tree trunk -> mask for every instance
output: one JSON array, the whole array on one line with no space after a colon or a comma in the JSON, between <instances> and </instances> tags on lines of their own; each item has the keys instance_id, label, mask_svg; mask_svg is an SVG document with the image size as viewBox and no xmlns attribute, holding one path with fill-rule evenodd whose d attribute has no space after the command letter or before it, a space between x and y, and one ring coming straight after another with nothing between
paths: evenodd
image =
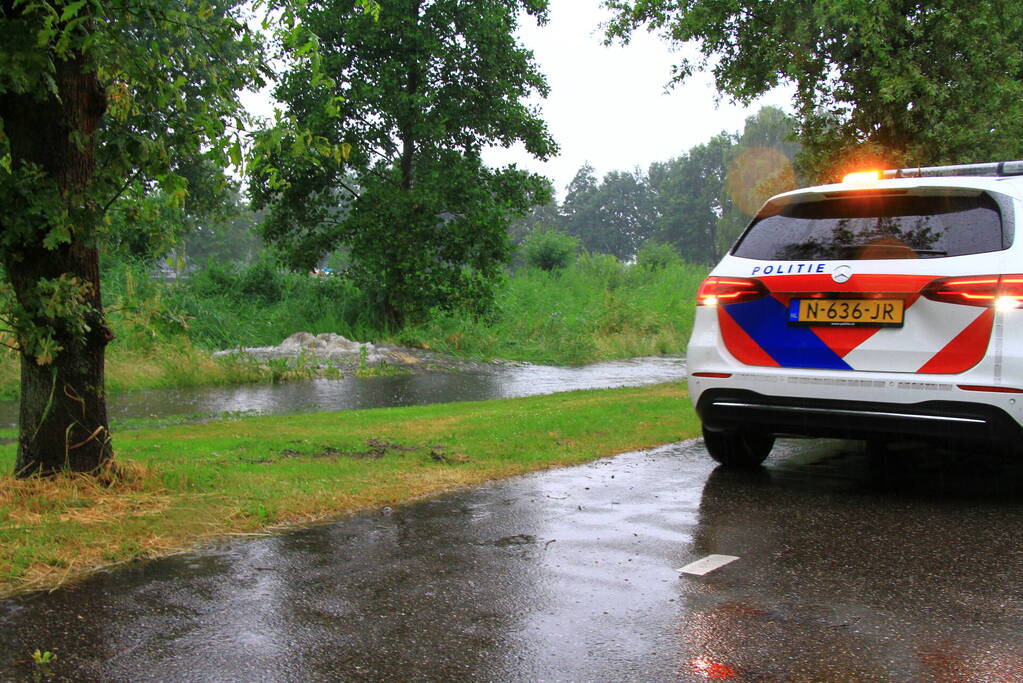
<instances>
[{"instance_id":1,"label":"tree trunk","mask_svg":"<svg viewBox=\"0 0 1023 683\"><path fill-rule=\"evenodd\" d=\"M61 471L94 472L112 457L104 388L105 347L111 337L101 314L98 250L72 243L54 250L36 249L39 258L8 265L8 273L19 299L26 298L38 281L70 274L87 286L87 304L92 310L87 316L89 330L82 335L57 322L54 338L62 348L50 364L41 365L29 354L21 352L21 387L19 421L19 445L15 469L16 475L50 474Z\"/></svg>"},{"instance_id":2,"label":"tree trunk","mask_svg":"<svg viewBox=\"0 0 1023 683\"><path fill-rule=\"evenodd\" d=\"M100 293L99 258L94 242L100 214L89 192L95 175L93 136L105 108L104 94L94 68L82 57L56 62L54 78L59 96L41 97L8 93L0 99L0 116L10 143L12 167L31 165L43 171L41 186L59 196L70 220L70 239L50 249L42 242L54 226L42 219L33 239L5 254L6 273L22 311L17 325L21 357L20 433L15 475L50 474L66 470L81 472L96 471L112 457L104 390L104 350L112 336L105 323ZM72 277L80 289L86 326L84 334L66 318L48 314L39 284ZM40 364L31 350L30 339L42 329L49 330L60 348L52 362Z\"/></svg>"}]
</instances>

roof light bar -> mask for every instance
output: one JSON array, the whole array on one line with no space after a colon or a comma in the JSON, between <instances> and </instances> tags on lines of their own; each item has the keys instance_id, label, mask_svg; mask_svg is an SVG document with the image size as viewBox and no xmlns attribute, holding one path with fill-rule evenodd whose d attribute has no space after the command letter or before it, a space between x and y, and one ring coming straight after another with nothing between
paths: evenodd
<instances>
[{"instance_id":1,"label":"roof light bar","mask_svg":"<svg viewBox=\"0 0 1023 683\"><path fill-rule=\"evenodd\" d=\"M844 176L841 183L848 184L864 184L877 181L880 177L880 172L873 170L871 171L864 171L849 173Z\"/></svg>"},{"instance_id":2,"label":"roof light bar","mask_svg":"<svg viewBox=\"0 0 1023 683\"><path fill-rule=\"evenodd\" d=\"M998 177L1023 175L1023 160L1011 161L926 167L884 170L881 175L882 179L929 177L969 176L994 176Z\"/></svg>"}]
</instances>

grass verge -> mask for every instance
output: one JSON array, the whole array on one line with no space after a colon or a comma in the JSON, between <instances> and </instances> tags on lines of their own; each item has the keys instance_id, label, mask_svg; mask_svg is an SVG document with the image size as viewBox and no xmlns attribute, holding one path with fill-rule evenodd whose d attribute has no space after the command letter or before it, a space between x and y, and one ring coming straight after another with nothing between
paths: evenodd
<instances>
[{"instance_id":1,"label":"grass verge","mask_svg":"<svg viewBox=\"0 0 1023 683\"><path fill-rule=\"evenodd\" d=\"M448 489L545 468L569 465L623 452L651 447L695 436L699 425L678 383L633 388L581 391L520 399L218 421L206 424L126 431L114 434L119 464L101 477L62 476L46 479L15 480L12 476L14 445L0 446L0 582L0 594L56 587L103 566L170 553L222 535L251 533L414 499Z\"/></svg>"},{"instance_id":2,"label":"grass verge","mask_svg":"<svg viewBox=\"0 0 1023 683\"><path fill-rule=\"evenodd\" d=\"M396 343L432 349L446 353L486 359L522 360L539 363L574 364L647 355L676 355L684 353L691 330L697 289L707 272L705 267L685 264L656 269L624 265L612 257L598 254L581 257L571 267L560 271L520 270L498 291L494 315L484 320L458 313L438 314L425 323L398 331L391 338Z\"/></svg>"},{"instance_id":3,"label":"grass verge","mask_svg":"<svg viewBox=\"0 0 1023 683\"><path fill-rule=\"evenodd\" d=\"M231 355L216 357L209 352L196 348L186 339L179 339L174 342L160 343L147 348L126 349L122 345L109 348L106 359L106 389L110 395L131 391L263 383L276 383L317 378L337 379L345 375L342 369L328 363L321 364L314 358L300 357L294 360L278 359L256 361L245 355ZM20 393L20 362L14 354L4 349L0 351L0 401L17 401ZM394 369L371 367L365 373L372 376L393 373Z\"/></svg>"}]
</instances>

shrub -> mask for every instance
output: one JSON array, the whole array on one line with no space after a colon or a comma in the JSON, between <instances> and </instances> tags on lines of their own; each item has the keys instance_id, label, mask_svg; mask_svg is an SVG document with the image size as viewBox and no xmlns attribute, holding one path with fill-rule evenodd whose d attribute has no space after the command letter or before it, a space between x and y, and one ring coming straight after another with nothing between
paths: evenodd
<instances>
[{"instance_id":1,"label":"shrub","mask_svg":"<svg viewBox=\"0 0 1023 683\"><path fill-rule=\"evenodd\" d=\"M642 245L637 254L637 264L641 267L647 268L653 270L665 268L669 266L674 266L681 265L682 259L680 255L672 245L648 240Z\"/></svg>"},{"instance_id":2,"label":"shrub","mask_svg":"<svg viewBox=\"0 0 1023 683\"><path fill-rule=\"evenodd\" d=\"M573 266L574 270L584 277L598 283L603 287L612 289L621 284L628 267L614 255L598 252L583 252Z\"/></svg>"},{"instance_id":3,"label":"shrub","mask_svg":"<svg viewBox=\"0 0 1023 683\"><path fill-rule=\"evenodd\" d=\"M238 290L238 281L237 268L231 264L227 263L211 261L205 267L195 272L188 280L187 287L199 297L235 296Z\"/></svg>"},{"instance_id":4,"label":"shrub","mask_svg":"<svg viewBox=\"0 0 1023 683\"><path fill-rule=\"evenodd\" d=\"M266 304L278 303L282 300L284 273L268 256L264 256L242 270L238 274L238 289L237 294L244 298L256 300Z\"/></svg>"},{"instance_id":5,"label":"shrub","mask_svg":"<svg viewBox=\"0 0 1023 683\"><path fill-rule=\"evenodd\" d=\"M521 247L528 265L547 271L564 269L572 262L581 244L578 238L553 228L538 226L524 239Z\"/></svg>"}]
</instances>

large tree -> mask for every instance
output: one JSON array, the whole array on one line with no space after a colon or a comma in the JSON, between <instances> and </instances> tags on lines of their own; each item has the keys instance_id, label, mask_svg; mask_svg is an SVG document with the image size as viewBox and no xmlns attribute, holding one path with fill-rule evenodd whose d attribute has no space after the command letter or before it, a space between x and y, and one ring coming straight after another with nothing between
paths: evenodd
<instances>
[{"instance_id":1,"label":"large tree","mask_svg":"<svg viewBox=\"0 0 1023 683\"><path fill-rule=\"evenodd\" d=\"M672 244L688 260L713 264L727 250L769 196L795 188L796 178L792 161L800 149L794 138L795 120L777 108L763 107L756 115L748 117L740 134L721 133L676 158L651 165L647 181L654 194L658 218L654 239Z\"/></svg>"},{"instance_id":2,"label":"large tree","mask_svg":"<svg viewBox=\"0 0 1023 683\"><path fill-rule=\"evenodd\" d=\"M802 149L796 137L797 123L794 118L776 107L762 107L755 115L747 117L742 133L738 136L728 156L728 166L722 190L721 211L716 227L717 248L720 254L728 249L767 199L776 194L791 190L806 182L797 171L796 161Z\"/></svg>"},{"instance_id":3,"label":"large tree","mask_svg":"<svg viewBox=\"0 0 1023 683\"><path fill-rule=\"evenodd\" d=\"M608 36L626 39L632 31L644 26L676 43L695 43L703 59L681 59L674 76L680 82L699 68L711 68L719 90L746 104L782 82L793 83L806 169L818 177L833 177L854 162L870 161L887 165L919 165L1023 157L1023 136L1019 124L1023 111L1023 15L1018 0L979 0L967 3L944 0L726 0L607 0L605 4L616 12Z\"/></svg>"},{"instance_id":4,"label":"large tree","mask_svg":"<svg viewBox=\"0 0 1023 683\"><path fill-rule=\"evenodd\" d=\"M156 182L168 193L183 196L189 191L183 177L173 172L175 160L206 155L222 165L240 157L243 112L236 95L239 89L261 84L266 69L263 51L232 0L0 0L0 207L0 259L3 267L2 314L7 330L6 340L21 356L20 427L16 475L62 471L95 471L113 456L104 393L104 352L112 336L105 320L101 298L97 248L107 210L128 187ZM277 16L299 34L287 11Z\"/></svg>"},{"instance_id":5,"label":"large tree","mask_svg":"<svg viewBox=\"0 0 1023 683\"><path fill-rule=\"evenodd\" d=\"M492 169L482 163L480 155L485 146L522 143L531 154L544 159L556 149L537 112L523 102L531 94L546 95L548 89L529 52L517 43L514 33L521 12L545 21L547 0L382 0L378 23L352 12L352 0L311 0L301 18L319 37L324 79L312 79L308 65L285 72L275 93L287 106L287 116L308 125L316 136L308 141L270 130L266 137L279 140L279 152L255 168L254 199L272 210L263 235L280 249L291 267L308 269L330 250L346 248L350 265L346 272L371 298L380 316L397 325L432 308L468 307L484 310L511 250L506 230L511 220L550 198L548 181L514 168ZM313 141L336 143L348 159L322 157L318 163L290 161L290 152Z\"/></svg>"},{"instance_id":6,"label":"large tree","mask_svg":"<svg viewBox=\"0 0 1023 683\"><path fill-rule=\"evenodd\" d=\"M683 257L692 262L714 264L720 257L718 221L730 207L725 188L729 163L734 154L735 140L732 135L721 133L707 142L694 147L684 154L669 161L653 163L649 171L649 181L654 190L658 216L655 239L675 246Z\"/></svg>"}]
</instances>

